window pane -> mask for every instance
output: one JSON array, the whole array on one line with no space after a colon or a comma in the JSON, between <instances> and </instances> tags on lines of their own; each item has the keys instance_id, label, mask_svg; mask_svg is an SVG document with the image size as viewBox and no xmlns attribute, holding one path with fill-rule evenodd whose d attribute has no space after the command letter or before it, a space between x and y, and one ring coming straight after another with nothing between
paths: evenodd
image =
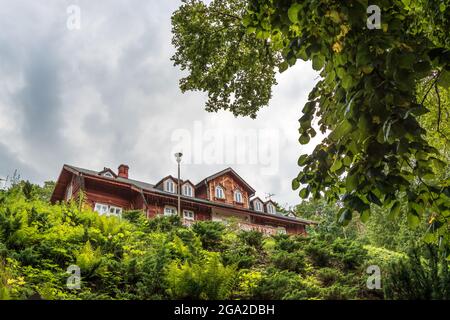
<instances>
[{"instance_id":1,"label":"window pane","mask_svg":"<svg viewBox=\"0 0 450 320\"><path fill-rule=\"evenodd\" d=\"M220 187L216 187L216 197L219 198L223 198L223 189Z\"/></svg>"}]
</instances>

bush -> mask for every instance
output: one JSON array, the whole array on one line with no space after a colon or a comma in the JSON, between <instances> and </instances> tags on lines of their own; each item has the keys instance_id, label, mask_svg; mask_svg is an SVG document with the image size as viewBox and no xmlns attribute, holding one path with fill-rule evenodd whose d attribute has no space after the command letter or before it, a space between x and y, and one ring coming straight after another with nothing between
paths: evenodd
<instances>
[{"instance_id":1,"label":"bush","mask_svg":"<svg viewBox=\"0 0 450 320\"><path fill-rule=\"evenodd\" d=\"M164 232L169 232L176 228L180 227L182 225L180 217L177 215L174 215L170 216L157 216L149 220L148 221L148 231L153 232L151 231Z\"/></svg>"},{"instance_id":2,"label":"bush","mask_svg":"<svg viewBox=\"0 0 450 320\"><path fill-rule=\"evenodd\" d=\"M202 243L204 249L209 250L215 250L217 251L223 248L221 246L221 241L224 233L225 227L222 223L213 221L199 221L193 225L192 230L199 236Z\"/></svg>"},{"instance_id":3,"label":"bush","mask_svg":"<svg viewBox=\"0 0 450 320\"><path fill-rule=\"evenodd\" d=\"M263 234L259 232L255 231L241 231L239 234L239 239L249 246L251 246L257 249L261 249L263 245Z\"/></svg>"},{"instance_id":4,"label":"bush","mask_svg":"<svg viewBox=\"0 0 450 320\"><path fill-rule=\"evenodd\" d=\"M311 240L311 242L305 246L305 251L307 256L315 266L320 267L325 267L329 265L332 257L332 253L327 246L326 242Z\"/></svg>"},{"instance_id":5,"label":"bush","mask_svg":"<svg viewBox=\"0 0 450 320\"><path fill-rule=\"evenodd\" d=\"M293 253L281 251L273 254L271 260L272 264L277 268L281 270L285 270L294 272L299 273L303 273L306 265L305 262L305 255L302 251L292 252Z\"/></svg>"},{"instance_id":6,"label":"bush","mask_svg":"<svg viewBox=\"0 0 450 320\"><path fill-rule=\"evenodd\" d=\"M32 297L41 297L45 299L250 299L334 299L383 298L382 291L366 290L367 275L362 267L371 264L381 265L386 296L394 298L447 298L450 290L447 261L436 260L435 253L422 251L408 258L400 254L370 246L362 247L361 242L318 233L309 237L281 235L266 237L256 232L234 232L220 223L211 221L198 222L191 228L183 227L178 216L153 218L149 220L139 211L123 212L123 219L102 216L83 206L79 199L68 204L50 205L41 199L48 198L48 190L40 191L39 187L19 184L7 191L0 191L0 299L26 299ZM69 290L66 286L68 265L77 264L81 269L81 290Z\"/></svg>"},{"instance_id":7,"label":"bush","mask_svg":"<svg viewBox=\"0 0 450 320\"><path fill-rule=\"evenodd\" d=\"M253 290L253 299L272 300L279 300L283 299L290 294L295 290L298 289L300 277L297 274L289 271L281 271L274 269L269 269L263 274L261 279L258 284Z\"/></svg>"},{"instance_id":8,"label":"bush","mask_svg":"<svg viewBox=\"0 0 450 320\"><path fill-rule=\"evenodd\" d=\"M170 297L174 299L226 299L230 297L237 278L237 274L234 268L229 266L225 267L220 262L218 254L212 253L201 261L189 263L190 262L181 263L175 260L168 266L166 279L168 287L167 291Z\"/></svg>"},{"instance_id":9,"label":"bush","mask_svg":"<svg viewBox=\"0 0 450 320\"><path fill-rule=\"evenodd\" d=\"M428 245L424 247L412 249L407 259L401 260L391 265L388 270L384 288L385 294L388 299L417 300L429 300L433 299L446 300L450 299L450 271L446 255L443 254L434 247Z\"/></svg>"},{"instance_id":10,"label":"bush","mask_svg":"<svg viewBox=\"0 0 450 320\"><path fill-rule=\"evenodd\" d=\"M258 251L254 248L244 244L237 243L236 245L228 248L222 252L222 260L225 265L235 265L239 269L248 269L252 267L256 264L257 260Z\"/></svg>"},{"instance_id":11,"label":"bush","mask_svg":"<svg viewBox=\"0 0 450 320\"><path fill-rule=\"evenodd\" d=\"M327 287L334 284L335 283L340 280L342 275L340 271L336 269L332 268L321 268L323 269L318 269L316 273L316 276L323 286Z\"/></svg>"},{"instance_id":12,"label":"bush","mask_svg":"<svg viewBox=\"0 0 450 320\"><path fill-rule=\"evenodd\" d=\"M357 297L358 288L354 286L350 286L341 284L333 284L332 286L324 288L321 288L320 297L321 299L330 300L345 300L358 298Z\"/></svg>"},{"instance_id":13,"label":"bush","mask_svg":"<svg viewBox=\"0 0 450 320\"><path fill-rule=\"evenodd\" d=\"M333 243L331 247L334 255L343 265L343 268L347 270L354 270L360 267L367 258L367 251L362 244L352 240L337 238Z\"/></svg>"},{"instance_id":14,"label":"bush","mask_svg":"<svg viewBox=\"0 0 450 320\"><path fill-rule=\"evenodd\" d=\"M298 250L301 247L299 242L297 242L295 238L284 234L280 234L280 235L273 236L276 242L275 245L275 249L284 251L291 252Z\"/></svg>"}]
</instances>

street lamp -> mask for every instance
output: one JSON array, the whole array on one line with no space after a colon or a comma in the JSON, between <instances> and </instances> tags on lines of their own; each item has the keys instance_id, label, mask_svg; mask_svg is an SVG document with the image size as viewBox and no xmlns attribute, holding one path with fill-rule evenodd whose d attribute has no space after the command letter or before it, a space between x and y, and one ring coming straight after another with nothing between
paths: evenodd
<instances>
[{"instance_id":1,"label":"street lamp","mask_svg":"<svg viewBox=\"0 0 450 320\"><path fill-rule=\"evenodd\" d=\"M175 152L175 156L178 166L178 176L177 185L178 203L178 214L182 217L181 213L180 202L180 195L181 191L180 186L180 165L183 154L180 152L176 153Z\"/></svg>"}]
</instances>

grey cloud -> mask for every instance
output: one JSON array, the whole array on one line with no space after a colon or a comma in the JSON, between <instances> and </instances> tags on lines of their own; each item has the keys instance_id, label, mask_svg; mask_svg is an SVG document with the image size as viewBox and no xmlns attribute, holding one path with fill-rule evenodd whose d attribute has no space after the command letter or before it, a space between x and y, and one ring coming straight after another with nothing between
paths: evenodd
<instances>
[{"instance_id":1,"label":"grey cloud","mask_svg":"<svg viewBox=\"0 0 450 320\"><path fill-rule=\"evenodd\" d=\"M175 173L176 168L173 162L171 134L177 128L192 129L194 121L201 121L204 126L227 130L242 129L277 128L280 132L279 173L275 176L261 176L259 165L231 165L264 196L265 192L276 193L275 199L281 203L298 201L296 193L290 190L290 181L298 172L296 163L300 148L297 142L297 121L301 108L314 81L315 73L305 64L282 75L270 106L260 112L257 120L235 118L227 113L221 113L219 122L216 115L203 110L205 95L201 93L181 94L177 85L182 73L173 66L170 57L172 53L170 16L180 3L176 1L94 1L80 0L74 2L81 7L81 30L70 31L65 27L66 7L73 2L49 1L45 4L27 1L16 1L0 13L0 27L3 31L0 36L0 176L6 176L16 167L21 169L24 177L40 183L50 179L56 179L63 162L99 170L105 166L116 169L119 163L130 164L130 173L133 178L154 182L162 176ZM225 163L207 165L183 164L183 177L198 181L205 176L229 166ZM14 118L8 111L11 107L18 112ZM13 129L1 123L6 123L14 123Z\"/></svg>"}]
</instances>

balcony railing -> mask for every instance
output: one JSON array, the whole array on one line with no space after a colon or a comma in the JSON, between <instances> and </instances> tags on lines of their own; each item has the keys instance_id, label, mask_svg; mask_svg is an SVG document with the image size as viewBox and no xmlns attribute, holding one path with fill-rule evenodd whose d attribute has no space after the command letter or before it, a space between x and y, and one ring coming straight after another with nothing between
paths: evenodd
<instances>
[{"instance_id":1,"label":"balcony railing","mask_svg":"<svg viewBox=\"0 0 450 320\"><path fill-rule=\"evenodd\" d=\"M257 231L267 235L275 235L280 233L284 233L286 232L284 228L278 228L270 226L250 223L244 222L240 222L238 223L239 229L246 231Z\"/></svg>"},{"instance_id":2,"label":"balcony railing","mask_svg":"<svg viewBox=\"0 0 450 320\"><path fill-rule=\"evenodd\" d=\"M286 233L286 230L283 228L278 228L270 226L251 223L245 222L237 222L237 225L238 229L245 231L257 231L267 235L275 235L281 233ZM183 218L181 223L185 226L189 227L193 225L196 221ZM226 223L226 220L222 222Z\"/></svg>"}]
</instances>

